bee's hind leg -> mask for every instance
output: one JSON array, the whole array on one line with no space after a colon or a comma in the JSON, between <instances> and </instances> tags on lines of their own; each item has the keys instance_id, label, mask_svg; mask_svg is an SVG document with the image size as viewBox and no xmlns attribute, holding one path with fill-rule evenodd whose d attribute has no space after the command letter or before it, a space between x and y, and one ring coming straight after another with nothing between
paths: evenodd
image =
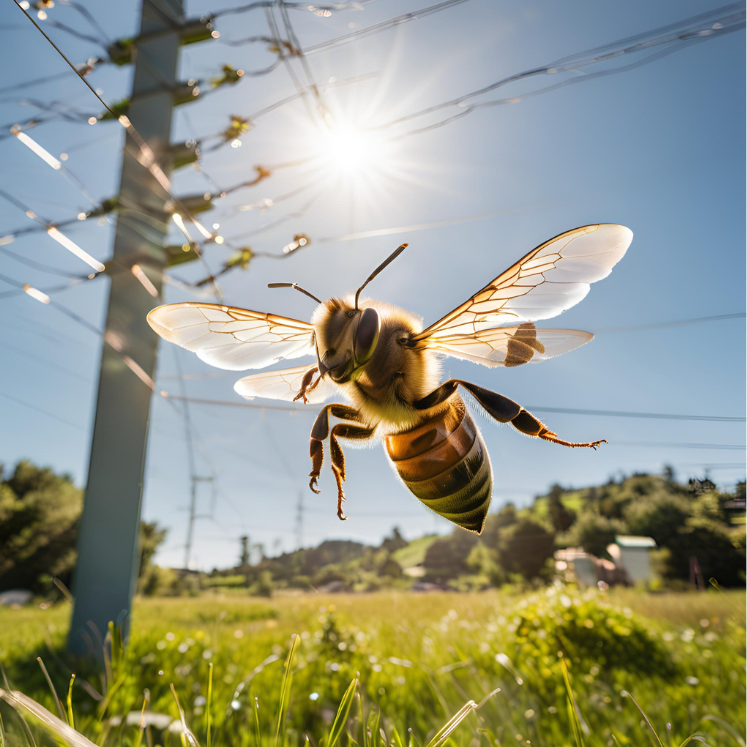
<instances>
[{"instance_id":1,"label":"bee's hind leg","mask_svg":"<svg viewBox=\"0 0 747 747\"><path fill-rule=\"evenodd\" d=\"M608 443L605 439L588 442L571 442L560 439L557 434L551 431L538 419L514 401L504 396L462 380L449 380L424 398L415 403L416 409L427 409L441 403L450 397L456 390L458 386L462 386L470 393L492 418L502 423L508 423L524 434L571 448L589 448L596 449L603 443Z\"/></svg>"},{"instance_id":2,"label":"bee's hind leg","mask_svg":"<svg viewBox=\"0 0 747 747\"><path fill-rule=\"evenodd\" d=\"M355 424L341 423L333 427L330 434L330 446L332 469L337 483L338 493L338 506L337 515L340 520L347 520L342 511L342 502L346 500L342 483L346 480L344 454L339 444L338 439L356 440L360 441L370 439L375 434L375 428Z\"/></svg>"}]
</instances>

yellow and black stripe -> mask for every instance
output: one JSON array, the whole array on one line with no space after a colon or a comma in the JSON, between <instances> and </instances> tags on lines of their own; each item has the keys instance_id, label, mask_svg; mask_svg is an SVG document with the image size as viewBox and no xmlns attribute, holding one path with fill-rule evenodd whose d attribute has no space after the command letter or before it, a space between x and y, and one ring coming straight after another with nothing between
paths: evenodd
<instances>
[{"instance_id":1,"label":"yellow and black stripe","mask_svg":"<svg viewBox=\"0 0 747 747\"><path fill-rule=\"evenodd\" d=\"M448 408L438 415L408 431L388 436L384 440L386 450L404 484L422 503L443 517L469 531L480 534L484 526L492 495L492 471L487 450L480 432L460 397L451 398Z\"/></svg>"}]
</instances>

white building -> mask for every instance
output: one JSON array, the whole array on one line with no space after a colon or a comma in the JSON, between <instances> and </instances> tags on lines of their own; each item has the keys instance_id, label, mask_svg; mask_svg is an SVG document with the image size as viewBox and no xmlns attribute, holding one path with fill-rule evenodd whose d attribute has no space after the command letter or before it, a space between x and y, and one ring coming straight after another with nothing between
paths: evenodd
<instances>
[{"instance_id":1,"label":"white building","mask_svg":"<svg viewBox=\"0 0 747 747\"><path fill-rule=\"evenodd\" d=\"M615 565L624 570L630 583L634 585L639 584L649 584L652 578L650 563L650 551L657 546L652 537L619 535L615 537L615 542L606 548Z\"/></svg>"}]
</instances>

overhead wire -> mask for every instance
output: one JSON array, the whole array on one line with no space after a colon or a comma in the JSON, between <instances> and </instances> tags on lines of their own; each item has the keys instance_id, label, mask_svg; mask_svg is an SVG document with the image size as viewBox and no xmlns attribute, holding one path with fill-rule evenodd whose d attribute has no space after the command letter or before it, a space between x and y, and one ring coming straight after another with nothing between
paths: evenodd
<instances>
[{"instance_id":1,"label":"overhead wire","mask_svg":"<svg viewBox=\"0 0 747 747\"><path fill-rule=\"evenodd\" d=\"M469 0L446 0L443 2L415 11L410 12L352 32L310 46L303 49L304 55L310 55L325 51L351 42L355 42L361 39L412 21L421 19L430 15L449 9L454 6L467 2Z\"/></svg>"},{"instance_id":2,"label":"overhead wire","mask_svg":"<svg viewBox=\"0 0 747 747\"><path fill-rule=\"evenodd\" d=\"M17 6L39 31L49 43L105 108L125 129L139 150L141 156L138 160L153 176L180 211L184 213L196 227L204 229L201 224L172 192L170 182L156 161L154 154L140 134L127 117L117 115L70 61L67 57L37 23L21 4L18 0L13 0ZM199 249L193 243L193 250L208 273L212 274L211 270ZM213 282L213 290L219 299L223 296L217 285ZM192 243L191 239L187 233L188 240Z\"/></svg>"},{"instance_id":3,"label":"overhead wire","mask_svg":"<svg viewBox=\"0 0 747 747\"><path fill-rule=\"evenodd\" d=\"M558 60L542 66L509 76L483 87L371 128L375 130L388 129L422 117L457 107L460 111L443 120L397 135L395 139L421 134L440 127L462 118L482 108L517 103L524 99L554 90L560 87L626 71L657 60L666 54L677 51L691 44L714 39L745 27L745 12L741 3L735 3L685 20ZM620 67L575 77L529 93L498 100L468 104L469 100L486 94L513 83L538 76L562 74L567 72L578 73L585 67L647 51L661 45L671 45L667 49L655 52L641 60Z\"/></svg>"}]
</instances>

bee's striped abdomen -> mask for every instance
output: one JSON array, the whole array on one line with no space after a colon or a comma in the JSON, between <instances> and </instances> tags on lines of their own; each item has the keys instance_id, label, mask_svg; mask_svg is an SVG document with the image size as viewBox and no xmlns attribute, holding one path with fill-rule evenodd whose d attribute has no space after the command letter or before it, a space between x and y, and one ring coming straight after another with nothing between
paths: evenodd
<instances>
[{"instance_id":1,"label":"bee's striped abdomen","mask_svg":"<svg viewBox=\"0 0 747 747\"><path fill-rule=\"evenodd\" d=\"M456 524L472 532L482 533L492 494L492 471L486 447L476 424L459 397L454 397L444 412L411 430L385 437L385 448L399 475L410 491L429 508Z\"/></svg>"}]
</instances>

